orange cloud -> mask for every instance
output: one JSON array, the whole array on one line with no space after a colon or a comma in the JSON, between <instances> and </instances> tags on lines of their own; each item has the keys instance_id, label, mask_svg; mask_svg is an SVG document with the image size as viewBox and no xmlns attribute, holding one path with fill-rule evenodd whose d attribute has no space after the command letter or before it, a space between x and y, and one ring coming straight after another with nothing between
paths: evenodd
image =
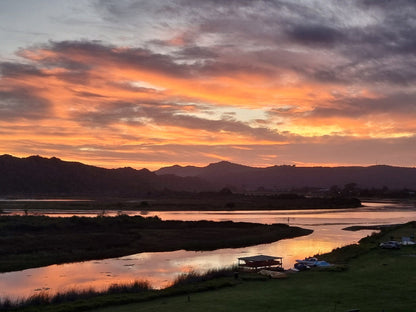
<instances>
[{"instance_id":1,"label":"orange cloud","mask_svg":"<svg viewBox=\"0 0 416 312\"><path fill-rule=\"evenodd\" d=\"M411 138L415 131L412 115L406 114L413 102L411 97L402 97L402 109L389 113L384 112L396 98L394 94L389 97L377 94L369 88L363 87L350 88L336 83L314 81L289 68L274 70L258 61L248 65L239 61L228 63L224 61L178 62L173 56L157 54L149 50L113 47L91 42L57 42L38 48L22 50L18 53L27 63L2 63L3 74L0 78L0 92L6 104L0 107L3 113L0 142L5 152L22 156L41 154L113 167L128 162L132 164L155 167L171 162L184 163L181 157L188 157L191 161L201 163L196 157L210 162L222 159L256 165L271 165L277 162L318 164L318 161L307 161L288 149L298 150L297 144L304 142L322 144L324 137L365 139L372 138ZM345 163L328 157L326 164ZM263 112L264 117L258 118L259 112Z\"/></svg>"}]
</instances>

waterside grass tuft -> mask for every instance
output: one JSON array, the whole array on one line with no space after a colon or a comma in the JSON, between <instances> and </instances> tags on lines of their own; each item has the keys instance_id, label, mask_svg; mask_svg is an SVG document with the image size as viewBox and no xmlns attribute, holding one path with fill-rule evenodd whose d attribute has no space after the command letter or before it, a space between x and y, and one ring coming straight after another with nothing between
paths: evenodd
<instances>
[{"instance_id":1,"label":"waterside grass tuft","mask_svg":"<svg viewBox=\"0 0 416 312\"><path fill-rule=\"evenodd\" d=\"M109 296L119 294L130 294L149 293L153 290L147 281L137 281L137 280L130 283L118 284L113 284L108 287L108 289L102 291L98 291L92 288L84 289L72 289L62 292L57 292L56 294L52 294L46 290L30 296L28 298L24 298L13 300L6 298L0 299L0 311L15 311L23 309L29 310L42 310L48 307L56 307L61 305L64 303L86 300L92 298L96 299L103 296Z\"/></svg>"}]
</instances>

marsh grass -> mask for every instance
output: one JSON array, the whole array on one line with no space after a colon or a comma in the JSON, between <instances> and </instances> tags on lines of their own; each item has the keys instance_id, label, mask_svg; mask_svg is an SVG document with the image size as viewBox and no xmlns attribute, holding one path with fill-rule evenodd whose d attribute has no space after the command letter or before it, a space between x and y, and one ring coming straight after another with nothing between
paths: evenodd
<instances>
[{"instance_id":1,"label":"marsh grass","mask_svg":"<svg viewBox=\"0 0 416 312\"><path fill-rule=\"evenodd\" d=\"M39 307L51 305L55 305L70 302L89 299L101 296L119 294L135 294L153 291L148 281L140 281L136 280L130 283L112 284L105 290L99 291L93 288L81 289L77 289L75 288L53 294L48 291L42 291L26 298L13 300L6 298L2 300L0 298L0 311L12 310L16 310L28 307Z\"/></svg>"},{"instance_id":2,"label":"marsh grass","mask_svg":"<svg viewBox=\"0 0 416 312\"><path fill-rule=\"evenodd\" d=\"M171 286L174 287L186 285L199 283L219 278L226 277L230 277L234 276L234 275L237 270L237 266L232 266L230 267L211 269L203 273L201 273L194 271L182 274L176 277Z\"/></svg>"}]
</instances>

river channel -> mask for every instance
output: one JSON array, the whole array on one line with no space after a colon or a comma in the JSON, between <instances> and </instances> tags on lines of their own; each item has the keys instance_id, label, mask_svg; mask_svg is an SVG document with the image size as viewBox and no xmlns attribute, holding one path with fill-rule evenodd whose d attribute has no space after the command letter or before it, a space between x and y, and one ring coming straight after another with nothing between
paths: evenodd
<instances>
[{"instance_id":1,"label":"river channel","mask_svg":"<svg viewBox=\"0 0 416 312\"><path fill-rule=\"evenodd\" d=\"M365 225L396 224L416 220L416 208L413 204L386 202L382 203L364 202L365 207L350 209L328 210L324 209L308 210L254 211L191 211L151 212L145 214L149 216L158 216L164 220L206 220L221 221L225 220L264 223L283 223L315 230L311 235L290 239L281 240L273 243L241 248L220 249L215 251L197 252L181 250L170 252L140 253L118 258L55 265L0 274L0 298L23 298L42 291L53 293L73 289L82 289L92 287L96 289L104 289L114 283L124 283L136 280L147 280L155 288L163 288L169 286L178 275L192 271L203 272L209 269L235 265L238 257L261 254L283 257L283 266L287 269L293 266L295 260L321 253L328 252L335 248L356 242L363 237L369 235L374 231L364 230L353 232L342 229L352 225ZM79 215L96 216L101 211L84 213L74 211L70 212L66 211L40 211L43 215L58 216L66 216ZM119 211L107 211L108 216L120 213ZM128 214L139 214L125 211Z\"/></svg>"}]
</instances>

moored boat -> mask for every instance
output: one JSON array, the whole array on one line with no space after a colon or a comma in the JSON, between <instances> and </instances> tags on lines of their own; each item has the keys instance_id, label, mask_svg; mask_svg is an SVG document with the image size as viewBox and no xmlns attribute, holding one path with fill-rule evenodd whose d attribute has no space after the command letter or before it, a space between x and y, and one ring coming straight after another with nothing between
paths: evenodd
<instances>
[{"instance_id":1,"label":"moored boat","mask_svg":"<svg viewBox=\"0 0 416 312\"><path fill-rule=\"evenodd\" d=\"M330 266L330 264L328 262L324 261L319 261L317 258L313 257L309 257L302 260L296 260L297 263L305 265L311 267L315 267L320 266L318 267Z\"/></svg>"},{"instance_id":2,"label":"moored boat","mask_svg":"<svg viewBox=\"0 0 416 312\"><path fill-rule=\"evenodd\" d=\"M308 257L302 260L296 260L297 263L303 264L311 267L315 266L315 265L318 260L317 258L313 257Z\"/></svg>"},{"instance_id":3,"label":"moored boat","mask_svg":"<svg viewBox=\"0 0 416 312\"><path fill-rule=\"evenodd\" d=\"M301 263L295 263L294 266L295 269L299 271L302 271L309 270L311 267L305 264Z\"/></svg>"}]
</instances>

